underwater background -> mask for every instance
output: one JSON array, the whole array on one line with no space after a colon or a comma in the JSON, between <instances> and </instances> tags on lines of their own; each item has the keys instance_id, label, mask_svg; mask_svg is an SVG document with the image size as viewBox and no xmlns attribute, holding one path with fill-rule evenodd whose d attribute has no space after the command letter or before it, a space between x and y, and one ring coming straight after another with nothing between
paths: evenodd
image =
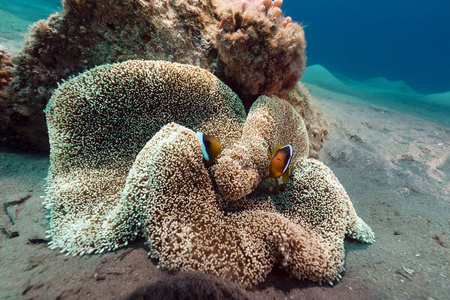
<instances>
[{"instance_id":1,"label":"underwater background","mask_svg":"<svg viewBox=\"0 0 450 300\"><path fill-rule=\"evenodd\" d=\"M449 222L450 208L450 55L450 2L445 0L377 1L283 0L283 14L304 25L307 44L307 69L302 79L329 123L331 130L317 158L328 166L342 183L358 211L376 233L376 243L371 246L345 241L346 263L342 281L332 287L294 280L276 272L270 275L267 281L250 292L250 299L446 299L450 293L448 285L450 248ZM0 149L0 204L9 203L0 214L0 282L6 283L0 290L0 298L17 299L72 299L107 298L118 293L126 294L136 286L168 277L147 258L148 246L140 244L103 255L82 258L59 255L48 249L44 229L48 225L43 217L46 212L41 204L49 163L48 154L23 153L19 150ZM61 10L61 0L0 0L0 44L13 54L21 50L24 35L31 24ZM16 224L10 224L7 210L18 218ZM12 232L18 236L7 237Z\"/></svg>"},{"instance_id":2,"label":"underwater background","mask_svg":"<svg viewBox=\"0 0 450 300\"><path fill-rule=\"evenodd\" d=\"M30 22L30 24L38 20L48 18L49 15L53 13L61 10L61 0L38 0L34 1L20 0L6 1L8 0L1 0L0 5L1 9L14 15L18 18Z\"/></svg>"},{"instance_id":3,"label":"underwater background","mask_svg":"<svg viewBox=\"0 0 450 300\"><path fill-rule=\"evenodd\" d=\"M307 49L308 65L320 64L332 72L338 72L355 79L362 80L377 77L384 77L391 81L402 80L418 92L426 94L448 92L450 88L450 2L445 0L427 1L423 0L399 1L381 0L377 1L363 0L334 1L330 0L314 1L284 1L283 5L286 15L292 16L295 21L303 23L308 44Z\"/></svg>"}]
</instances>

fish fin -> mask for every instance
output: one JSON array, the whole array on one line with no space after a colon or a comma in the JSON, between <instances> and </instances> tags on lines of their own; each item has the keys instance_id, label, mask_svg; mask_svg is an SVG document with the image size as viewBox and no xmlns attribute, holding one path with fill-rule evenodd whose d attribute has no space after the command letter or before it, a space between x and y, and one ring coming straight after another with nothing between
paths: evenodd
<instances>
[{"instance_id":1,"label":"fish fin","mask_svg":"<svg viewBox=\"0 0 450 300\"><path fill-rule=\"evenodd\" d=\"M290 168L288 168L285 173L282 174L282 179L285 184L287 184L289 181L290 172Z\"/></svg>"},{"instance_id":2,"label":"fish fin","mask_svg":"<svg viewBox=\"0 0 450 300\"><path fill-rule=\"evenodd\" d=\"M269 161L273 160L272 159L272 153L270 149L270 146L268 149L268 153Z\"/></svg>"},{"instance_id":3,"label":"fish fin","mask_svg":"<svg viewBox=\"0 0 450 300\"><path fill-rule=\"evenodd\" d=\"M275 156L275 155L279 149L280 151L280 149L284 147L282 146L276 146L273 151L272 153L272 157Z\"/></svg>"},{"instance_id":4,"label":"fish fin","mask_svg":"<svg viewBox=\"0 0 450 300\"><path fill-rule=\"evenodd\" d=\"M276 178L274 178L276 185L276 191L278 194L279 190L279 186L278 179Z\"/></svg>"}]
</instances>

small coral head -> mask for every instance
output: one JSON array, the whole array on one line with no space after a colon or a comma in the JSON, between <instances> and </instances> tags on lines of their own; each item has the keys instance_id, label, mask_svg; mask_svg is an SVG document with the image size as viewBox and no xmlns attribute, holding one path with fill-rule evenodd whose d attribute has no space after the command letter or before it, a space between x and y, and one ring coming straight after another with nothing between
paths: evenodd
<instances>
[{"instance_id":1,"label":"small coral head","mask_svg":"<svg viewBox=\"0 0 450 300\"><path fill-rule=\"evenodd\" d=\"M200 142L202 150L203 160L204 163L207 168L212 165L218 155L220 154L221 150L221 146L219 142L212 136L205 134L201 132L196 132L198 138Z\"/></svg>"},{"instance_id":2,"label":"small coral head","mask_svg":"<svg viewBox=\"0 0 450 300\"><path fill-rule=\"evenodd\" d=\"M283 175L283 181L287 181L289 173L289 165L291 161L293 154L293 149L291 145L287 145L283 147L279 146L275 148L272 154L271 154L269 149L269 159L270 161L268 166L269 170L269 177L277 178ZM285 180L285 173L287 177Z\"/></svg>"},{"instance_id":3,"label":"small coral head","mask_svg":"<svg viewBox=\"0 0 450 300\"><path fill-rule=\"evenodd\" d=\"M268 9L272 4L272 1L270 0L263 0L262 3L265 7L266 8Z\"/></svg>"},{"instance_id":4,"label":"small coral head","mask_svg":"<svg viewBox=\"0 0 450 300\"><path fill-rule=\"evenodd\" d=\"M272 5L275 7L281 8L282 4L283 4L283 0L274 0Z\"/></svg>"},{"instance_id":5,"label":"small coral head","mask_svg":"<svg viewBox=\"0 0 450 300\"><path fill-rule=\"evenodd\" d=\"M271 13L273 15L277 17L280 17L282 14L282 12L280 8L274 6L269 9L269 13Z\"/></svg>"}]
</instances>

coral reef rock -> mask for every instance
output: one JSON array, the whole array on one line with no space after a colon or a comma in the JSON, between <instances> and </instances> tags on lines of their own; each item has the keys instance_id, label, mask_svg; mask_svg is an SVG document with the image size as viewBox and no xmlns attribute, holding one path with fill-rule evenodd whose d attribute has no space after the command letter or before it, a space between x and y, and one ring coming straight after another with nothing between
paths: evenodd
<instances>
[{"instance_id":1,"label":"coral reef rock","mask_svg":"<svg viewBox=\"0 0 450 300\"><path fill-rule=\"evenodd\" d=\"M238 90L245 95L259 95L263 94L270 95L279 95L284 92L289 91L293 88L301 76L304 69L306 60L305 51L306 44L303 30L298 24L291 22L289 18L285 18L274 12L273 2L269 7L261 6L261 1L228 1L218 6L218 14L221 19L220 28L215 37L214 42L217 48L220 60L224 63L225 81L237 86ZM274 10L281 12L278 7Z\"/></svg>"},{"instance_id":2,"label":"coral reef rock","mask_svg":"<svg viewBox=\"0 0 450 300\"><path fill-rule=\"evenodd\" d=\"M6 133L8 129L6 125L9 123L11 118L14 118L11 105L7 100L6 92L10 86L11 82L13 76L11 72L13 65L10 59L10 56L6 49L0 44L0 134L4 132ZM1 134L0 142L2 143L6 142L6 137ZM12 136L10 140L12 140L16 137Z\"/></svg>"},{"instance_id":3,"label":"coral reef rock","mask_svg":"<svg viewBox=\"0 0 450 300\"><path fill-rule=\"evenodd\" d=\"M285 100L289 102L305 121L306 128L308 133L310 146L309 157L314 158L318 158L318 151L322 146L328 133L330 127L319 108L316 102L302 82L298 82L294 89L287 94Z\"/></svg>"},{"instance_id":4,"label":"coral reef rock","mask_svg":"<svg viewBox=\"0 0 450 300\"><path fill-rule=\"evenodd\" d=\"M5 48L0 45L0 91L3 92L6 86L9 86L9 83L12 77L11 70L13 66L12 62L10 60L10 56ZM1 93L0 95L3 97Z\"/></svg>"},{"instance_id":5,"label":"coral reef rock","mask_svg":"<svg viewBox=\"0 0 450 300\"><path fill-rule=\"evenodd\" d=\"M344 235L368 243L374 242L374 233L357 215L345 191L331 171L317 160L306 159L309 147L307 133L300 116L287 101L262 95L254 104L246 121L243 106L236 94L212 74L198 67L160 61L128 61L121 63L97 67L62 84L51 98L46 110L49 130L51 151L46 207L50 212L49 246L53 249L60 248L70 254L79 255L109 251L125 246L139 236L147 236L151 257L158 260L159 267L172 271L199 271L238 283L241 287L249 287L263 281L271 270L280 267L296 278L329 283L339 279L344 263ZM266 147L291 142L295 151L291 180L279 193L273 195L273 180L262 180L268 160ZM223 145L223 153L219 155L217 165L207 169L203 163L202 150L195 129L214 135ZM233 195L233 184L243 180L246 190L235 186L242 198L224 196L216 183L225 182L222 177L231 178L248 167L256 176L241 176L230 184L226 193ZM231 155L229 150L247 154L236 167L225 169L227 162L221 158Z\"/></svg>"},{"instance_id":6,"label":"coral reef rock","mask_svg":"<svg viewBox=\"0 0 450 300\"><path fill-rule=\"evenodd\" d=\"M14 79L8 94L8 100L18 118L8 119L3 131L6 136L22 136L22 141L13 143L40 149L48 149L48 141L45 130L45 117L43 113L45 106L59 82L98 65L120 62L133 59L160 60L193 65L210 71L228 85L240 96L246 95L244 104L247 109L260 94L283 95L294 87L301 76L305 65L305 41L302 27L281 14L280 2L228 0L153 1L139 0L116 1L112 0L63 0L63 11L52 15L46 20L40 20L33 25L26 37L24 48L14 59Z\"/></svg>"}]
</instances>

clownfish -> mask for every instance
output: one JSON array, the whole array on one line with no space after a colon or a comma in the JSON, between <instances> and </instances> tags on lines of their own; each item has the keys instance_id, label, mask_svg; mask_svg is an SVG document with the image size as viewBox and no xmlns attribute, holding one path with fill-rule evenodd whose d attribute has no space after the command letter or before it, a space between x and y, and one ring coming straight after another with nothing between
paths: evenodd
<instances>
[{"instance_id":1,"label":"clownfish","mask_svg":"<svg viewBox=\"0 0 450 300\"><path fill-rule=\"evenodd\" d=\"M217 156L220 154L221 150L221 146L219 142L212 136L205 134L201 132L196 132L196 134L199 140L201 145L203 158L203 162L207 168L212 165Z\"/></svg>"},{"instance_id":2,"label":"clownfish","mask_svg":"<svg viewBox=\"0 0 450 300\"><path fill-rule=\"evenodd\" d=\"M289 180L290 170L289 166L293 155L293 148L291 145L287 145L283 147L278 145L271 154L271 152L268 148L269 164L268 166L269 170L269 175L266 177L274 178L276 183L276 189L278 193L279 187L277 178L281 176L284 183L287 184Z\"/></svg>"}]
</instances>

